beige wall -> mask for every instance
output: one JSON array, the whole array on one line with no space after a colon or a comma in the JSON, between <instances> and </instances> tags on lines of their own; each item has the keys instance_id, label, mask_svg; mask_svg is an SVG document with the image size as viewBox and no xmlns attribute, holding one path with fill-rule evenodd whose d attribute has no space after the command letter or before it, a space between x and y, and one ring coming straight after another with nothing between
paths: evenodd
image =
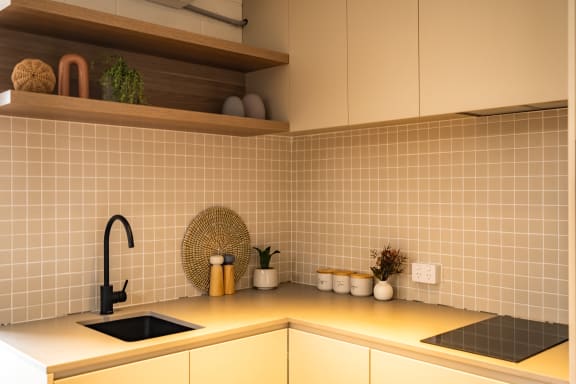
<instances>
[{"instance_id":1,"label":"beige wall","mask_svg":"<svg viewBox=\"0 0 576 384\"><path fill-rule=\"evenodd\" d=\"M242 29L184 9L177 9L158 4L145 0L55 0L60 2L126 17L167 26L178 29L210 36L237 42L242 42ZM232 18L242 20L242 0L195 0L189 2L195 6Z\"/></svg>"},{"instance_id":2,"label":"beige wall","mask_svg":"<svg viewBox=\"0 0 576 384\"><path fill-rule=\"evenodd\" d=\"M226 205L237 211L247 223L254 245L272 244L283 252L272 260L281 270L281 279L315 285L315 271L320 265L369 271L369 248L391 245L402 248L411 261L442 263L442 281L437 287L410 283L408 274L395 277L398 297L550 321L567 322L567 212L566 109L495 117L434 122L304 136L292 138L277 136L246 138L4 117L0 117L0 323L21 322L98 309L98 287L102 282L102 240L105 223L112 214L123 213L133 225L136 248L129 250L120 224L114 225L111 253L112 282L118 287L123 279L130 279L128 305L172 299L199 294L184 276L180 263L181 243L187 225L198 212L212 205ZM255 253L248 271L238 287L249 288L251 271L257 262Z\"/></svg>"},{"instance_id":3,"label":"beige wall","mask_svg":"<svg viewBox=\"0 0 576 384\"><path fill-rule=\"evenodd\" d=\"M299 137L293 141L293 253L295 257L293 280L314 285L317 266L369 271L369 249L387 246L400 247L411 261L442 263L442 282L434 286L411 283L408 273L395 277L398 297L541 320L568 322L567 191L567 110L550 111L417 124Z\"/></svg>"}]
</instances>

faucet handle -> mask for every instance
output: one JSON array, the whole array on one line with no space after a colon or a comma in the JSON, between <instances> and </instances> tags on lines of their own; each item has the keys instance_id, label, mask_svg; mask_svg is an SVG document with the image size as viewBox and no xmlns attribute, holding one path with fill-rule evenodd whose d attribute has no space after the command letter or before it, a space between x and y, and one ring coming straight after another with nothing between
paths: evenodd
<instances>
[{"instance_id":1,"label":"faucet handle","mask_svg":"<svg viewBox=\"0 0 576 384\"><path fill-rule=\"evenodd\" d=\"M124 302L128 299L127 298L126 289L128 284L128 280L125 280L122 290L123 291L119 291L113 292L113 299L112 297L113 303Z\"/></svg>"}]
</instances>

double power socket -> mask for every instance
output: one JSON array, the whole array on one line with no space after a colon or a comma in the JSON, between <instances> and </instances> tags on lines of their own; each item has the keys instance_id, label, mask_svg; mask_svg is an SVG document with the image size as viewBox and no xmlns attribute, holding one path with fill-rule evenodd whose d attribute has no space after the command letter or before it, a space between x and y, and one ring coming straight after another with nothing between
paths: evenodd
<instances>
[{"instance_id":1,"label":"double power socket","mask_svg":"<svg viewBox=\"0 0 576 384\"><path fill-rule=\"evenodd\" d=\"M421 283L430 284L436 284L440 282L440 264L418 263L411 263L412 273L412 281Z\"/></svg>"}]
</instances>

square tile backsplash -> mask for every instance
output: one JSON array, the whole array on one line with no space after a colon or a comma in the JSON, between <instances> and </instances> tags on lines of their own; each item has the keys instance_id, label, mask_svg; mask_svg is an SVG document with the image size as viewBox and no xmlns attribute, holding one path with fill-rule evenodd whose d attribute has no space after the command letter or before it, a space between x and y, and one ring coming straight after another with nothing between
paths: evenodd
<instances>
[{"instance_id":1,"label":"square tile backsplash","mask_svg":"<svg viewBox=\"0 0 576 384\"><path fill-rule=\"evenodd\" d=\"M203 209L216 205L227 205L242 217L249 229L253 245L272 244L283 251L282 257L275 257L272 264L278 267L282 281L290 280L290 139L285 137L242 138L147 129L0 117L0 204L2 228L0 246L0 323L21 322L98 309L99 289L103 279L103 232L109 217L118 213L127 217L134 231L135 249L128 249L125 231L118 222L112 229L110 256L111 283L119 289L124 279L129 279L127 305L168 300L200 294L185 277L181 264L181 243L188 224ZM251 286L250 272L258 261L255 253L245 276L238 284L238 289Z\"/></svg>"},{"instance_id":2,"label":"square tile backsplash","mask_svg":"<svg viewBox=\"0 0 576 384\"><path fill-rule=\"evenodd\" d=\"M411 282L409 267L403 274L393 277L397 297L407 299L534 319L568 323L567 110L549 111L421 123L297 137L293 141L293 169L292 230L294 266L293 281L314 285L316 267L332 267L367 272L371 263L369 248L384 248L388 243L395 248L401 248L410 261L441 264L441 282L435 286Z\"/></svg>"},{"instance_id":3,"label":"square tile backsplash","mask_svg":"<svg viewBox=\"0 0 576 384\"><path fill-rule=\"evenodd\" d=\"M369 249L390 245L402 248L410 260L442 264L441 283L433 286L411 283L408 270L393 279L397 297L541 320L567 322L568 269L567 240L567 111L561 110L381 127L295 137L270 136L246 138L6 117L0 117L0 237L0 323L21 322L98 309L98 287L102 282L102 241L107 218L119 212L127 217L133 227L136 247L129 250L122 226L114 224L111 241L111 282L119 288L124 279L130 280L127 306L201 294L185 278L180 262L181 242L188 224L197 213L212 205L224 205L236 210L248 226L254 246L270 244L283 252L273 258L283 280L315 285L315 269L327 266L368 272L370 264ZM238 289L251 286L251 272L257 261L255 253Z\"/></svg>"}]
</instances>

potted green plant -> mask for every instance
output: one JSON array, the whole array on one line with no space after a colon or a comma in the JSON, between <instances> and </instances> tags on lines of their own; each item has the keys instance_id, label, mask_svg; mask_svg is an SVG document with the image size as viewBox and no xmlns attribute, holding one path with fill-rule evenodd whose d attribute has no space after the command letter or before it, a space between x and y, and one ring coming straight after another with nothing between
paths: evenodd
<instances>
[{"instance_id":1,"label":"potted green plant","mask_svg":"<svg viewBox=\"0 0 576 384\"><path fill-rule=\"evenodd\" d=\"M392 249L389 244L383 250L370 249L371 256L375 261L371 269L374 276L378 281L374 287L373 293L375 298L379 300L390 300L393 295L393 289L387 280L391 275L403 272L405 264L407 260L406 256L402 255L399 249Z\"/></svg>"},{"instance_id":2,"label":"potted green plant","mask_svg":"<svg viewBox=\"0 0 576 384\"><path fill-rule=\"evenodd\" d=\"M135 104L144 104L145 100L143 95L144 89L144 84L143 79L139 72L134 68L130 67L126 62L122 56L113 55L106 60L108 66L101 75L99 82L102 87L102 96L104 100Z\"/></svg>"},{"instance_id":3,"label":"potted green plant","mask_svg":"<svg viewBox=\"0 0 576 384\"><path fill-rule=\"evenodd\" d=\"M261 249L257 247L252 247L257 251L259 255L259 260L260 268L254 269L253 280L253 284L255 288L263 290L272 289L278 287L278 274L276 269L270 266L270 262L271 258L274 254L281 253L277 250L272 251L270 245L264 249Z\"/></svg>"}]
</instances>

